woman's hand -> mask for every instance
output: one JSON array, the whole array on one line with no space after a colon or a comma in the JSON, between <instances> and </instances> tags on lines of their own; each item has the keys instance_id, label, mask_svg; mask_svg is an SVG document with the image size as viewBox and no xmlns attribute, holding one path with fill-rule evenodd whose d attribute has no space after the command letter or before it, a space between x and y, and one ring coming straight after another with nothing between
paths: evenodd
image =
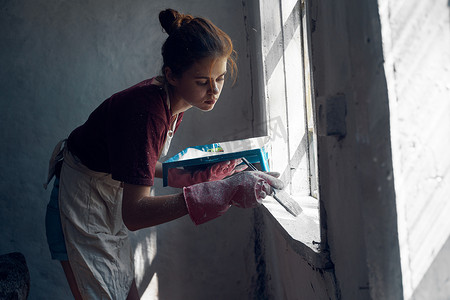
<instances>
[{"instance_id":1,"label":"woman's hand","mask_svg":"<svg viewBox=\"0 0 450 300\"><path fill-rule=\"evenodd\" d=\"M272 194L272 188L282 189L285 185L281 180L266 173L258 171L250 171L240 173L223 180L202 183L183 188L183 192L189 214L193 222L197 225L201 224L220 216L226 212L231 205L243 208L252 208L258 206L266 196Z\"/></svg>"}]
</instances>

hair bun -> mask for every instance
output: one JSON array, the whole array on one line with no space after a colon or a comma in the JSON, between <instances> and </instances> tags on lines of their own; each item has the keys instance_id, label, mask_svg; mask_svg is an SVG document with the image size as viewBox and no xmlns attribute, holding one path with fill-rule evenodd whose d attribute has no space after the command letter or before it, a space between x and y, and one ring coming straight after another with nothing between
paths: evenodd
<instances>
[{"instance_id":1,"label":"hair bun","mask_svg":"<svg viewBox=\"0 0 450 300\"><path fill-rule=\"evenodd\" d=\"M170 35L179 27L180 22L176 20L178 20L182 17L180 13L172 9L168 9L161 11L159 14L159 20L162 27L165 31L167 33Z\"/></svg>"}]
</instances>

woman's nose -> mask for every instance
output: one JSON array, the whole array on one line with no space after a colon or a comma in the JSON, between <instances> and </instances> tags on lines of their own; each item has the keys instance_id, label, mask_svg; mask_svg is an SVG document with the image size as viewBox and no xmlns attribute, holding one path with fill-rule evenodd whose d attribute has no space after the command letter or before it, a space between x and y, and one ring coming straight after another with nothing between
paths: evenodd
<instances>
[{"instance_id":1,"label":"woman's nose","mask_svg":"<svg viewBox=\"0 0 450 300\"><path fill-rule=\"evenodd\" d=\"M210 93L214 94L218 94L219 92L219 88L217 87L217 83L213 82L212 82L210 86Z\"/></svg>"}]
</instances>

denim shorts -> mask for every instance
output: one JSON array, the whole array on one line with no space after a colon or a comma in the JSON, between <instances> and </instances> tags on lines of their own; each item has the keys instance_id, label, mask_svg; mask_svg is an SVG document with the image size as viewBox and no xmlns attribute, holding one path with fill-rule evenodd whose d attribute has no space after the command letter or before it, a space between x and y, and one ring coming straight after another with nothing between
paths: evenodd
<instances>
[{"instance_id":1,"label":"denim shorts","mask_svg":"<svg viewBox=\"0 0 450 300\"><path fill-rule=\"evenodd\" d=\"M50 196L50 200L47 206L46 217L45 216L46 231L47 241L51 254L52 259L62 261L67 261L68 259L64 236L61 223L60 213L58 201L59 187L59 178L55 178L53 188Z\"/></svg>"}]
</instances>

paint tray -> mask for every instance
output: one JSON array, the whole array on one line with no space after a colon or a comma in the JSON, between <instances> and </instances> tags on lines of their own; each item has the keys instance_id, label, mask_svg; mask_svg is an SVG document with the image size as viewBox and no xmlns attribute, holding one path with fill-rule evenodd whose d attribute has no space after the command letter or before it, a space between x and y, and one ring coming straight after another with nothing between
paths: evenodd
<instances>
[{"instance_id":1,"label":"paint tray","mask_svg":"<svg viewBox=\"0 0 450 300\"><path fill-rule=\"evenodd\" d=\"M162 163L163 169L163 186L168 186L168 169L173 168L198 169L205 168L210 165L218 162L238 159L244 157L253 164L260 164L261 170L264 171L269 171L268 158L266 147L269 141L269 137L265 136L263 137L259 137L240 140L216 143L186 148L164 162Z\"/></svg>"}]
</instances>

